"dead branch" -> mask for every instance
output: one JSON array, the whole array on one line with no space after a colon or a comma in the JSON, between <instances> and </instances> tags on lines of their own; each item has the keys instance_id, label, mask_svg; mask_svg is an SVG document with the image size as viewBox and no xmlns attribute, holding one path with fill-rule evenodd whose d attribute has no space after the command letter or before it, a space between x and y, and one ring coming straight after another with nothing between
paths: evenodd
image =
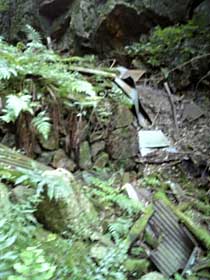
<instances>
[{"instance_id":1,"label":"dead branch","mask_svg":"<svg viewBox=\"0 0 210 280\"><path fill-rule=\"evenodd\" d=\"M100 70L95 69L91 69L75 66L69 66L69 70L74 71L80 72L81 73L93 75L97 75L102 76L108 78L115 79L117 76L116 72L118 71L113 72L112 70L112 72L110 71L111 72Z\"/></svg>"},{"instance_id":2,"label":"dead branch","mask_svg":"<svg viewBox=\"0 0 210 280\"><path fill-rule=\"evenodd\" d=\"M169 86L167 82L166 83L165 81L164 86L168 95L169 101L171 106L173 117L175 128L177 137L179 134L179 129L177 119L176 110L173 100L171 91Z\"/></svg>"}]
</instances>

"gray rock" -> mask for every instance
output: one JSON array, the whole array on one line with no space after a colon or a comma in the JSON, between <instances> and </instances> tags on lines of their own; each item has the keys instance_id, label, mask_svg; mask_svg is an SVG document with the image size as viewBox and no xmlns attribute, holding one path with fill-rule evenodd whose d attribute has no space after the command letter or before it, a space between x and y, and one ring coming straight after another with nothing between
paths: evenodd
<instances>
[{"instance_id":1,"label":"gray rock","mask_svg":"<svg viewBox=\"0 0 210 280\"><path fill-rule=\"evenodd\" d=\"M39 139L41 146L45 149L50 151L58 149L58 146L59 144L54 134L52 133L48 136L50 137L46 140L40 135L39 134Z\"/></svg>"},{"instance_id":2,"label":"gray rock","mask_svg":"<svg viewBox=\"0 0 210 280\"><path fill-rule=\"evenodd\" d=\"M101 169L105 167L109 162L109 155L107 153L103 152L98 155L94 164L94 167L98 168L102 168Z\"/></svg>"},{"instance_id":3,"label":"gray rock","mask_svg":"<svg viewBox=\"0 0 210 280\"><path fill-rule=\"evenodd\" d=\"M16 146L16 144L15 135L9 132L5 134L1 142L1 144L7 145L8 147L12 147L11 148Z\"/></svg>"},{"instance_id":4,"label":"gray rock","mask_svg":"<svg viewBox=\"0 0 210 280\"><path fill-rule=\"evenodd\" d=\"M40 14L41 14L51 19L53 19L61 15L67 11L70 5L73 1L74 0L40 0L39 7Z\"/></svg>"},{"instance_id":5,"label":"gray rock","mask_svg":"<svg viewBox=\"0 0 210 280\"><path fill-rule=\"evenodd\" d=\"M11 195L12 201L13 201L17 203L21 203L25 202L29 199L30 199L31 196L35 194L35 189L30 188L22 185L20 185L16 187L11 191Z\"/></svg>"},{"instance_id":6,"label":"gray rock","mask_svg":"<svg viewBox=\"0 0 210 280\"><path fill-rule=\"evenodd\" d=\"M149 32L154 26L159 25L166 26L186 19L188 7L192 0L185 1L179 0L174 2L173 0L162 0L158 1L154 0L132 1L120 0L100 1L99 5L95 5L95 0L89 1L82 0L76 1L72 12L71 33L74 34L77 39L77 44L80 48L84 47L85 48L96 49L99 53L104 53L107 51L121 47L135 40L138 40L141 35Z\"/></svg>"},{"instance_id":7,"label":"gray rock","mask_svg":"<svg viewBox=\"0 0 210 280\"><path fill-rule=\"evenodd\" d=\"M113 49L117 49L139 38L142 34L149 33L152 28L157 25L165 26L186 20L193 0L179 0L175 1L171 0L141 0L143 1L136 0L132 1L124 0L99 1L93 0L88 1L84 0L42 0L38 1L32 0L25 0L12 1L6 0L6 10L0 13L0 32L8 39L15 41L22 39L23 35L22 29L26 24L30 24L35 28L43 33L45 37L50 35L59 47L70 49L73 47L76 51L93 50L103 53Z\"/></svg>"},{"instance_id":8,"label":"gray rock","mask_svg":"<svg viewBox=\"0 0 210 280\"><path fill-rule=\"evenodd\" d=\"M124 160L135 157L138 153L138 148L137 133L135 128L131 127L125 127L127 128L122 128L115 130L114 131L110 133L108 141L107 147L109 154L112 159L120 160Z\"/></svg>"},{"instance_id":9,"label":"gray rock","mask_svg":"<svg viewBox=\"0 0 210 280\"><path fill-rule=\"evenodd\" d=\"M50 151L52 152L42 152L38 158L37 159L38 161L47 165L49 165L52 161L54 153L55 152Z\"/></svg>"},{"instance_id":10,"label":"gray rock","mask_svg":"<svg viewBox=\"0 0 210 280\"><path fill-rule=\"evenodd\" d=\"M179 0L175 1L171 0L143 0L144 6L149 11L151 11L156 19L157 20L162 17L168 20L172 23L175 23L183 20L186 19L188 9L193 0L185 0L187 1Z\"/></svg>"},{"instance_id":11,"label":"gray rock","mask_svg":"<svg viewBox=\"0 0 210 280\"><path fill-rule=\"evenodd\" d=\"M38 221L44 225L46 229L50 230L57 233L63 234L68 237L71 237L74 233L83 238L89 238L93 232L100 232L101 230L100 221L97 214L96 210L92 204L82 191L81 185L76 181L71 173L65 170L61 169L51 171L46 171L44 175L51 180L57 181L60 186L57 194L59 194L57 198L49 199L47 195L44 197L43 201L39 204L37 213L36 214ZM63 193L61 192L61 188L63 189Z\"/></svg>"},{"instance_id":12,"label":"gray rock","mask_svg":"<svg viewBox=\"0 0 210 280\"><path fill-rule=\"evenodd\" d=\"M157 272L151 272L147 274L140 278L140 280L166 280L166 278L161 274Z\"/></svg>"},{"instance_id":13,"label":"gray rock","mask_svg":"<svg viewBox=\"0 0 210 280\"><path fill-rule=\"evenodd\" d=\"M105 142L103 141L99 141L94 143L91 145L91 152L93 159L94 161L96 157L100 152L104 151L105 147Z\"/></svg>"},{"instance_id":14,"label":"gray rock","mask_svg":"<svg viewBox=\"0 0 210 280\"><path fill-rule=\"evenodd\" d=\"M116 111L114 115L113 113L113 118L114 118L112 122L116 129L117 128L121 128L130 126L133 122L134 121L134 117L132 113L127 107L121 105L119 106L118 106Z\"/></svg>"},{"instance_id":15,"label":"gray rock","mask_svg":"<svg viewBox=\"0 0 210 280\"><path fill-rule=\"evenodd\" d=\"M53 158L52 165L55 168L62 168L66 169L71 172L75 171L76 167L76 163L75 165L74 161L67 157L67 156L63 150L61 149L60 149L56 151Z\"/></svg>"},{"instance_id":16,"label":"gray rock","mask_svg":"<svg viewBox=\"0 0 210 280\"><path fill-rule=\"evenodd\" d=\"M208 0L203 1L193 12L194 14L194 18L199 22L202 23L207 26L208 25L210 25L210 1Z\"/></svg>"},{"instance_id":17,"label":"gray rock","mask_svg":"<svg viewBox=\"0 0 210 280\"><path fill-rule=\"evenodd\" d=\"M88 142L86 141L82 143L81 143L80 147L80 151L79 162L80 168L85 169L87 169L91 167L92 166L91 153L90 146Z\"/></svg>"},{"instance_id":18,"label":"gray rock","mask_svg":"<svg viewBox=\"0 0 210 280\"><path fill-rule=\"evenodd\" d=\"M14 41L18 41L22 39L23 39L23 31L27 23L28 24L39 30L41 29L41 25L38 10L37 2L33 0L22 0L14 1L6 0L4 4L8 4L7 8L4 12L0 13L0 33L4 36L6 40Z\"/></svg>"}]
</instances>

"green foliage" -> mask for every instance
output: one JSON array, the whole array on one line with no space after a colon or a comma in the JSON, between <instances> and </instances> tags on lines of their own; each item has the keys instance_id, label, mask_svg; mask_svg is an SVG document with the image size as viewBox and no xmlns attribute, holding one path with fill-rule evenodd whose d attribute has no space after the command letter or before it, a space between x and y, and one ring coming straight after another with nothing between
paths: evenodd
<instances>
[{"instance_id":1,"label":"green foliage","mask_svg":"<svg viewBox=\"0 0 210 280\"><path fill-rule=\"evenodd\" d=\"M128 233L130 228L132 225L132 220L127 218L119 217L114 222L109 224L109 231L111 234L114 240L117 242L122 239L125 238Z\"/></svg>"},{"instance_id":2,"label":"green foliage","mask_svg":"<svg viewBox=\"0 0 210 280\"><path fill-rule=\"evenodd\" d=\"M150 187L160 187L161 183L160 178L159 180L158 176L154 175L150 175L143 178L143 184Z\"/></svg>"},{"instance_id":3,"label":"green foliage","mask_svg":"<svg viewBox=\"0 0 210 280\"><path fill-rule=\"evenodd\" d=\"M17 76L17 81L19 85L20 79L22 81L26 79L29 74L32 78L39 77L39 81L44 80L46 84L55 86L59 95L68 97L71 92L77 94L84 93L90 96L94 96L94 90L93 86L80 75L77 73L73 73L68 70L68 64L52 51L47 49L42 43L39 33L35 31L32 27L26 25L26 30L28 37L29 42L26 46L18 44L17 47L14 47L9 45L1 39L0 42L0 80L11 79L15 76ZM72 96L76 101L77 97ZM17 83L15 88L18 88ZM78 95L79 98L83 95Z\"/></svg>"},{"instance_id":4,"label":"green foliage","mask_svg":"<svg viewBox=\"0 0 210 280\"><path fill-rule=\"evenodd\" d=\"M29 41L34 42L38 44L42 44L42 40L40 35L32 26L28 25L26 25L25 32L26 30L27 37Z\"/></svg>"},{"instance_id":5,"label":"green foliage","mask_svg":"<svg viewBox=\"0 0 210 280\"><path fill-rule=\"evenodd\" d=\"M40 135L46 140L48 139L51 129L50 118L47 116L45 111L41 112L37 115L37 116L33 118L32 123L35 128Z\"/></svg>"},{"instance_id":6,"label":"green foliage","mask_svg":"<svg viewBox=\"0 0 210 280\"><path fill-rule=\"evenodd\" d=\"M16 242L17 237L16 233L15 228L9 228L7 222L8 224L8 220L5 218L1 217L0 222L0 277L1 279L5 279L5 277L9 276L12 266L13 262L17 259L17 253L14 247L14 243Z\"/></svg>"},{"instance_id":7,"label":"green foliage","mask_svg":"<svg viewBox=\"0 0 210 280\"><path fill-rule=\"evenodd\" d=\"M113 245L106 256L97 262L92 260L88 254L84 256L87 260L82 259L83 263L72 265L71 261L75 252L71 251L71 246L75 241L73 237L69 240L53 240L50 246L52 250L45 248L47 241L39 241L36 237L36 232L40 227L33 215L39 202L42 198L42 194L46 192L50 200L71 196L71 178L58 170L41 172L37 171L35 166L30 170L22 169L13 169L0 165L0 177L10 185L24 185L37 188L35 194L22 204L9 204L6 214L1 211L0 216L0 279L5 280L45 279L74 280L126 280L126 275L123 264L127 256L127 243L123 242L132 222L132 215L136 215L142 209L141 205L131 201L122 191L115 187L114 177L107 181L92 177L90 185L92 189L90 193L91 197L97 198L99 202L106 203L110 206L114 206L120 217L108 222L108 233L114 241ZM129 103L116 88L114 89L104 84L96 88L84 77L75 71L68 70L71 63L82 63L80 59L65 60L44 46L38 33L31 26L26 27L29 42L25 45L20 43L15 47L8 44L1 39L0 44L0 84L3 107L0 120L6 123L14 122L26 113L31 116L32 124L38 134L42 135L45 140L49 135L53 121L49 116L49 107L53 102L57 104L58 99L62 106L80 108L82 114L86 108L92 107L102 122L106 122L111 112L109 105L103 107L102 99L111 91L110 97L118 102ZM74 227L78 240L81 236L81 225ZM67 257L68 249L72 255ZM61 257L57 257L61 251ZM52 255L47 254L50 250ZM85 215L84 219L88 220Z\"/></svg>"},{"instance_id":8,"label":"green foliage","mask_svg":"<svg viewBox=\"0 0 210 280\"><path fill-rule=\"evenodd\" d=\"M0 219L0 278L3 280L8 280L9 276L13 275L14 269L14 263L19 262L21 252L25 250L25 249L32 241L32 237L35 229L36 223L33 214L35 202L38 200L32 196L30 200L23 204L16 205L12 204L9 200L2 196L0 199L1 208ZM1 189L3 187L1 184ZM28 237L31 236L31 239ZM2 195L2 189L1 192Z\"/></svg>"},{"instance_id":9,"label":"green foliage","mask_svg":"<svg viewBox=\"0 0 210 280\"><path fill-rule=\"evenodd\" d=\"M195 20L191 20L186 24L167 27L166 28L156 27L151 35L148 40L143 40L130 46L126 47L128 54L135 57L139 57L143 62L151 66L156 67L167 67L171 68L176 66L187 61L195 56L202 55L210 51L210 39L209 30L207 27L201 26Z\"/></svg>"},{"instance_id":10,"label":"green foliage","mask_svg":"<svg viewBox=\"0 0 210 280\"><path fill-rule=\"evenodd\" d=\"M9 6L9 3L5 2L7 1L1 0L0 3L0 12L4 12L8 10Z\"/></svg>"},{"instance_id":11,"label":"green foliage","mask_svg":"<svg viewBox=\"0 0 210 280\"><path fill-rule=\"evenodd\" d=\"M22 175L18 175L15 181L16 184L20 184L24 183L26 185L28 184L36 187L37 192L40 196L46 189L48 196L50 200L54 199L56 200L70 195L71 194L71 190L69 186L70 182L70 178L68 176L68 172L64 170L62 173L62 169L61 169L57 171L50 171L41 172L36 170L29 170L21 168L18 169ZM11 179L14 180L14 177Z\"/></svg>"},{"instance_id":12,"label":"green foliage","mask_svg":"<svg viewBox=\"0 0 210 280\"><path fill-rule=\"evenodd\" d=\"M143 209L142 205L130 199L114 186L115 177L109 179L109 180L105 181L93 176L92 175L89 179L90 185L91 183L93 187L91 189L90 194L98 199L102 203L107 202L105 203L110 203L116 205L122 210L127 211L128 215L132 215L137 213Z\"/></svg>"},{"instance_id":13,"label":"green foliage","mask_svg":"<svg viewBox=\"0 0 210 280\"><path fill-rule=\"evenodd\" d=\"M33 104L31 101L31 94L30 96L27 92L26 94L17 96L18 95L8 95L6 98L6 104L4 109L3 110L4 115L0 118L7 123L11 122L15 122L20 115L21 112L28 112L33 115Z\"/></svg>"},{"instance_id":14,"label":"green foliage","mask_svg":"<svg viewBox=\"0 0 210 280\"><path fill-rule=\"evenodd\" d=\"M99 280L124 280L128 279L126 277L125 270L123 265L127 257L127 252L128 248L126 243L121 240L117 245L112 248L110 248L108 253L103 259L99 261L98 265L95 269L95 272L93 269L92 277L88 279Z\"/></svg>"},{"instance_id":15,"label":"green foliage","mask_svg":"<svg viewBox=\"0 0 210 280\"><path fill-rule=\"evenodd\" d=\"M14 75L12 76L17 76L16 68L15 70L14 68L9 66L7 62L7 61L2 59L0 62L0 79L6 80L10 79L11 76Z\"/></svg>"},{"instance_id":16,"label":"green foliage","mask_svg":"<svg viewBox=\"0 0 210 280\"><path fill-rule=\"evenodd\" d=\"M8 277L8 280L27 280L31 279L36 280L46 280L53 279L53 277L56 267L46 261L43 250L38 248L39 247L27 247L26 249L21 252L19 256L20 260L20 262L16 262L13 266L15 272L13 275Z\"/></svg>"}]
</instances>

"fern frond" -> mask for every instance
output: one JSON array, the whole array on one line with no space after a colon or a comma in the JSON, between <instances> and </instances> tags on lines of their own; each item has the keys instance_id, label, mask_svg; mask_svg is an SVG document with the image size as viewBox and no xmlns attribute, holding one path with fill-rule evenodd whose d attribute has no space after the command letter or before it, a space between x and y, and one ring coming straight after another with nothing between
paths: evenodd
<instances>
[{"instance_id":1,"label":"fern frond","mask_svg":"<svg viewBox=\"0 0 210 280\"><path fill-rule=\"evenodd\" d=\"M0 62L0 81L1 79L3 80L7 80L11 78L11 76L17 76L17 72L16 72L15 68L9 66L7 62L8 61L2 60Z\"/></svg>"},{"instance_id":2,"label":"fern frond","mask_svg":"<svg viewBox=\"0 0 210 280\"><path fill-rule=\"evenodd\" d=\"M89 83L89 82L82 80L78 80L80 79L73 81L71 85L72 87L73 92L84 93L85 93L89 96L91 97L95 97L96 95L96 94L93 88L92 84Z\"/></svg>"},{"instance_id":3,"label":"fern frond","mask_svg":"<svg viewBox=\"0 0 210 280\"><path fill-rule=\"evenodd\" d=\"M8 95L6 101L6 105L4 109L3 110L4 115L0 117L3 121L7 123L16 121L19 116L21 112L29 112L32 116L33 114L33 104L31 101L31 95L25 94L27 95L16 96L18 95Z\"/></svg>"},{"instance_id":4,"label":"fern frond","mask_svg":"<svg viewBox=\"0 0 210 280\"><path fill-rule=\"evenodd\" d=\"M91 188L91 194L97 197L103 202L110 202L114 204L119 206L120 209L124 210L129 214L127 215L132 215L138 213L139 211L143 211L143 205L142 205L138 202L136 202L132 200L122 193L117 189L113 186L114 180L113 182L113 178L111 178L107 181L104 181L98 178L91 176L90 175L89 181L95 188Z\"/></svg>"},{"instance_id":5,"label":"fern frond","mask_svg":"<svg viewBox=\"0 0 210 280\"><path fill-rule=\"evenodd\" d=\"M117 241L121 238L127 235L132 224L132 220L131 219L127 219L123 218L119 217L121 218L116 219L113 223L109 224L108 227L109 231L113 237L115 241Z\"/></svg>"},{"instance_id":6,"label":"fern frond","mask_svg":"<svg viewBox=\"0 0 210 280\"><path fill-rule=\"evenodd\" d=\"M45 111L41 112L37 115L37 116L33 118L32 123L35 128L40 135L46 140L50 137L49 136L51 130L51 126L50 119L47 115Z\"/></svg>"},{"instance_id":7,"label":"fern frond","mask_svg":"<svg viewBox=\"0 0 210 280\"><path fill-rule=\"evenodd\" d=\"M31 41L41 44L42 44L42 40L40 35L39 32L38 32L31 26L27 24L25 28L25 30L28 40Z\"/></svg>"},{"instance_id":8,"label":"fern frond","mask_svg":"<svg viewBox=\"0 0 210 280\"><path fill-rule=\"evenodd\" d=\"M67 197L71 194L71 190L70 181L71 181L70 174L69 172L61 168L56 170L49 170L42 172L35 170L29 170L22 168L18 168L18 171L23 175L18 177L16 180L16 183L29 183L29 184L37 187L36 191L38 196L43 193L44 190L48 191L47 192L48 197L51 201L53 199L57 200L62 198Z\"/></svg>"}]
</instances>

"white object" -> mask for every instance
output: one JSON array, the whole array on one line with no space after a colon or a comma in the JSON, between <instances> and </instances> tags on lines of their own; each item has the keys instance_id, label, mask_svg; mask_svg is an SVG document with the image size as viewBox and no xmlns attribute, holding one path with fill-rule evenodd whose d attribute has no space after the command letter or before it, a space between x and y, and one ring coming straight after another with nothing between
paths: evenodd
<instances>
[{"instance_id":1,"label":"white object","mask_svg":"<svg viewBox=\"0 0 210 280\"><path fill-rule=\"evenodd\" d=\"M170 143L168 139L163 133L161 130L140 130L138 134L139 142L139 146L140 150L143 148L162 148L170 146Z\"/></svg>"}]
</instances>

